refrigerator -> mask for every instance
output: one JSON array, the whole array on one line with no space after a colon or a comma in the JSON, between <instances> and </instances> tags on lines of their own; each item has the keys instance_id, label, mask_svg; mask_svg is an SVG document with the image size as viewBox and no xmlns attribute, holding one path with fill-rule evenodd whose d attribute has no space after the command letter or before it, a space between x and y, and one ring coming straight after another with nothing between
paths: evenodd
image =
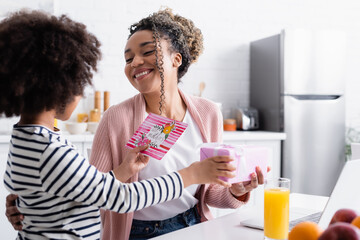
<instances>
[{"instance_id":1,"label":"refrigerator","mask_svg":"<svg viewBox=\"0 0 360 240\"><path fill-rule=\"evenodd\" d=\"M344 92L345 88L344 73L346 42L346 34L340 31L326 30L291 29L282 31L278 34L251 42L250 47L250 106L259 110L259 126L261 130L287 133L282 145L281 168L281 177L291 178L291 192L328 196L330 195L345 162L345 105Z\"/></svg>"}]
</instances>

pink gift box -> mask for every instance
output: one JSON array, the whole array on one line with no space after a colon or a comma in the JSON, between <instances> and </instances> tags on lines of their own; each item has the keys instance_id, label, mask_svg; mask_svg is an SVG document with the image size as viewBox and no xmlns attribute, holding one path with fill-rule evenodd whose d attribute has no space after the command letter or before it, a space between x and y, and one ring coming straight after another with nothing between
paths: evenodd
<instances>
[{"instance_id":1,"label":"pink gift box","mask_svg":"<svg viewBox=\"0 0 360 240\"><path fill-rule=\"evenodd\" d=\"M216 144L211 144L208 146L204 146L200 148L200 161L215 156L230 156L235 160L231 162L237 169L233 172L237 175L234 178L218 177L223 180L230 183L234 183L252 180L250 176L255 170L256 166L260 167L264 176L266 179L267 171L268 161L270 154L270 149L266 147L257 146L251 145L238 145Z\"/></svg>"}]
</instances>

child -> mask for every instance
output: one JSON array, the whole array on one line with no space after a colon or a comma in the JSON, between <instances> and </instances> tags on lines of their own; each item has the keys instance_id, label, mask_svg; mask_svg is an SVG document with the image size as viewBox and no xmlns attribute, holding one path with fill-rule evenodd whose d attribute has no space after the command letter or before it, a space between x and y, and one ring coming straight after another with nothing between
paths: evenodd
<instances>
[{"instance_id":1,"label":"child","mask_svg":"<svg viewBox=\"0 0 360 240\"><path fill-rule=\"evenodd\" d=\"M18 239L100 239L100 220L99 207L122 213L126 213L180 197L184 188L192 184L216 183L226 186L230 185L219 180L217 176L233 177L233 167L228 163L231 159L224 157L210 158L206 161L193 163L187 168L162 176L133 183L122 183L146 165L150 158L138 153L147 147L139 147L128 151L120 166L107 173L100 173L62 136L53 129L54 118L67 121L80 99L86 86L92 83L92 70L96 71L97 62L100 58L100 44L94 35L87 32L84 25L73 21L66 16L56 17L36 11L31 12L18 12L0 22L0 114L5 113L7 117L20 115L20 120L13 128L4 182L7 189L12 193L18 195L16 206L23 215L22 228L18 235Z\"/></svg>"}]
</instances>

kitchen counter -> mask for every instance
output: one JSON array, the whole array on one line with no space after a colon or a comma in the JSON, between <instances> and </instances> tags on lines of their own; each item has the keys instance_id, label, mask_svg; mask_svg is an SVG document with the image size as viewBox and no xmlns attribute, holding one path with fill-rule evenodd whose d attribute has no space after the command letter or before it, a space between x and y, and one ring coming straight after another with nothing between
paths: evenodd
<instances>
[{"instance_id":1,"label":"kitchen counter","mask_svg":"<svg viewBox=\"0 0 360 240\"><path fill-rule=\"evenodd\" d=\"M256 131L224 131L223 138L223 142L227 144L242 144L259 145L268 147L272 149L272 157L270 161L272 169L272 173L276 176L280 176L280 167L281 145L281 141L286 138L286 134L278 132ZM75 145L78 149L84 156L88 156L88 150L91 149L94 135L89 132L85 132L84 134L80 134L72 135L66 131L61 132L71 143ZM10 134L0 134L0 142L2 149L8 149L8 146L10 138Z\"/></svg>"},{"instance_id":2,"label":"kitchen counter","mask_svg":"<svg viewBox=\"0 0 360 240\"><path fill-rule=\"evenodd\" d=\"M66 138L72 142L92 142L94 137L94 134L87 132L83 134L77 134L73 135L69 133L64 131L63 133L62 131L62 135L66 137ZM0 135L0 143L8 143L10 139L10 134L4 134Z\"/></svg>"},{"instance_id":3,"label":"kitchen counter","mask_svg":"<svg viewBox=\"0 0 360 240\"><path fill-rule=\"evenodd\" d=\"M255 141L276 140L283 140L287 137L285 133L278 132L258 131L224 131L223 137L224 141L224 142L239 141ZM63 132L62 134L69 140L72 142L92 142L94 137L94 135L89 132L83 133L85 134L80 134L72 135L67 132ZM0 135L0 143L8 143L10 139L10 134L4 134Z\"/></svg>"},{"instance_id":4,"label":"kitchen counter","mask_svg":"<svg viewBox=\"0 0 360 240\"><path fill-rule=\"evenodd\" d=\"M240 140L251 141L262 140L260 141L269 140L285 140L286 138L286 134L282 132L278 132L260 131L224 131L223 137L224 141L238 141Z\"/></svg>"}]
</instances>

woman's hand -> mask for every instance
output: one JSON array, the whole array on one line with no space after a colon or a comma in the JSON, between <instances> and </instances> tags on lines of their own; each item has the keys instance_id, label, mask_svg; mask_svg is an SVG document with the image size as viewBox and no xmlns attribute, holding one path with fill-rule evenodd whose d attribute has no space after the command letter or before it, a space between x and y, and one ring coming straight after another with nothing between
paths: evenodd
<instances>
[{"instance_id":1,"label":"woman's hand","mask_svg":"<svg viewBox=\"0 0 360 240\"><path fill-rule=\"evenodd\" d=\"M125 183L128 179L141 170L146 166L150 158L149 157L142 154L139 152L146 150L148 147L148 145L143 145L145 146L141 146L131 149L127 154L120 165L116 168L113 171L117 179Z\"/></svg>"},{"instance_id":2,"label":"woman's hand","mask_svg":"<svg viewBox=\"0 0 360 240\"><path fill-rule=\"evenodd\" d=\"M223 177L232 178L236 175L232 172L236 169L230 162L234 160L227 156L217 156L215 157L211 157L206 159L202 161L192 163L190 166L179 171L179 172L182 177L185 188L193 184L206 184L208 183L219 184L226 187L230 187L232 185L229 183L221 180L219 177Z\"/></svg>"},{"instance_id":3,"label":"woman's hand","mask_svg":"<svg viewBox=\"0 0 360 240\"><path fill-rule=\"evenodd\" d=\"M16 206L15 202L18 197L17 195L13 194L9 194L6 198L6 216L8 219L8 220L12 225L14 229L18 231L22 230L22 226L21 222L24 218L25 217L21 214Z\"/></svg>"},{"instance_id":4,"label":"woman's hand","mask_svg":"<svg viewBox=\"0 0 360 240\"><path fill-rule=\"evenodd\" d=\"M239 197L249 192L258 187L258 185L260 185L264 184L264 177L261 168L257 166L255 170L256 172L251 174L251 180L249 181L241 182L232 184L232 185L229 189L230 193L235 197ZM268 173L270 171L270 167L268 167L267 170Z\"/></svg>"}]
</instances>

